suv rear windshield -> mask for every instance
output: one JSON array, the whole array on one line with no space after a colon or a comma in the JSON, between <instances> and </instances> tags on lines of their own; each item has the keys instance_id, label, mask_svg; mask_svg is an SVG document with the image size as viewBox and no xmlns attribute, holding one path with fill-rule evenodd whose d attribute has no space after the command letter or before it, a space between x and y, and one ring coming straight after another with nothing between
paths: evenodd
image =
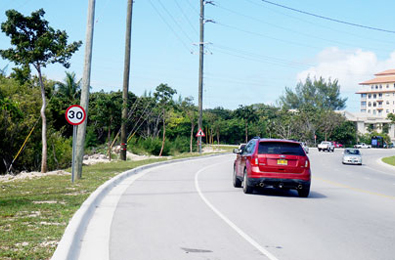
<instances>
[{"instance_id":1,"label":"suv rear windshield","mask_svg":"<svg viewBox=\"0 0 395 260\"><path fill-rule=\"evenodd\" d=\"M305 156L304 150L303 149L300 144L296 143L276 142L259 142L258 154L283 154L292 155Z\"/></svg>"}]
</instances>

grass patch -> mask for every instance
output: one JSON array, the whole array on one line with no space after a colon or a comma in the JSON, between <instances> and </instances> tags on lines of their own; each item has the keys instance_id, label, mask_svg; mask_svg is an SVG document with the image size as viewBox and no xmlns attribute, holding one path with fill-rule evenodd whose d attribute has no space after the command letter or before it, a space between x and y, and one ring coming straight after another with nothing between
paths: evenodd
<instances>
[{"instance_id":1,"label":"grass patch","mask_svg":"<svg viewBox=\"0 0 395 260\"><path fill-rule=\"evenodd\" d=\"M67 226L70 219L92 192L96 190L100 185L122 172L143 165L166 160L168 158L161 158L138 161L116 161L108 163L102 163L83 167L82 178L71 183L71 175L49 175L44 177L31 179L19 179L9 182L0 182L0 259L50 259L52 256ZM197 156L201 154L182 154L172 158L176 159ZM67 171L72 172L68 168Z\"/></svg>"},{"instance_id":2,"label":"grass patch","mask_svg":"<svg viewBox=\"0 0 395 260\"><path fill-rule=\"evenodd\" d=\"M395 156L390 156L392 157L386 157L382 159L383 162L393 166L395 166Z\"/></svg>"}]
</instances>

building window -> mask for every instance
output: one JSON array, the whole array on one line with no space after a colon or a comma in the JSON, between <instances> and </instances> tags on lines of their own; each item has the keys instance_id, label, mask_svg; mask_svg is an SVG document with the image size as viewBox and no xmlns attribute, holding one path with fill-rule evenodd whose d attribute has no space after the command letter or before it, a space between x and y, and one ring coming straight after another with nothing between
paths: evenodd
<instances>
[{"instance_id":1,"label":"building window","mask_svg":"<svg viewBox=\"0 0 395 260\"><path fill-rule=\"evenodd\" d=\"M378 85L376 85L375 88L378 89Z\"/></svg>"},{"instance_id":2,"label":"building window","mask_svg":"<svg viewBox=\"0 0 395 260\"><path fill-rule=\"evenodd\" d=\"M373 107L376 107L377 106L376 102L373 102Z\"/></svg>"},{"instance_id":3,"label":"building window","mask_svg":"<svg viewBox=\"0 0 395 260\"><path fill-rule=\"evenodd\" d=\"M374 86L372 84L371 89L374 89ZM395 89L395 85L394 83L394 87Z\"/></svg>"},{"instance_id":4,"label":"building window","mask_svg":"<svg viewBox=\"0 0 395 260\"><path fill-rule=\"evenodd\" d=\"M369 94L368 96L369 100L371 98L371 94ZM394 94L395 94L395 93L394 92Z\"/></svg>"},{"instance_id":5,"label":"building window","mask_svg":"<svg viewBox=\"0 0 395 260\"><path fill-rule=\"evenodd\" d=\"M389 109L386 109L386 113L389 113Z\"/></svg>"},{"instance_id":6,"label":"building window","mask_svg":"<svg viewBox=\"0 0 395 260\"><path fill-rule=\"evenodd\" d=\"M371 113L371 110L368 110L368 113Z\"/></svg>"},{"instance_id":7,"label":"building window","mask_svg":"<svg viewBox=\"0 0 395 260\"><path fill-rule=\"evenodd\" d=\"M371 102L368 102L368 107L371 107Z\"/></svg>"},{"instance_id":8,"label":"building window","mask_svg":"<svg viewBox=\"0 0 395 260\"><path fill-rule=\"evenodd\" d=\"M366 113L366 109L361 109L361 113Z\"/></svg>"},{"instance_id":9,"label":"building window","mask_svg":"<svg viewBox=\"0 0 395 260\"><path fill-rule=\"evenodd\" d=\"M361 104L361 106L366 106L366 101L362 101Z\"/></svg>"},{"instance_id":10,"label":"building window","mask_svg":"<svg viewBox=\"0 0 395 260\"><path fill-rule=\"evenodd\" d=\"M365 93L363 94L361 94L361 98L366 98L367 94Z\"/></svg>"},{"instance_id":11,"label":"building window","mask_svg":"<svg viewBox=\"0 0 395 260\"><path fill-rule=\"evenodd\" d=\"M387 84L386 86L387 90L389 88L389 84Z\"/></svg>"},{"instance_id":12,"label":"building window","mask_svg":"<svg viewBox=\"0 0 395 260\"><path fill-rule=\"evenodd\" d=\"M376 115L376 110L373 110L373 115Z\"/></svg>"},{"instance_id":13,"label":"building window","mask_svg":"<svg viewBox=\"0 0 395 260\"><path fill-rule=\"evenodd\" d=\"M377 94L373 94L373 98L377 98Z\"/></svg>"},{"instance_id":14,"label":"building window","mask_svg":"<svg viewBox=\"0 0 395 260\"><path fill-rule=\"evenodd\" d=\"M391 95L388 93L386 93L385 96L389 97Z\"/></svg>"},{"instance_id":15,"label":"building window","mask_svg":"<svg viewBox=\"0 0 395 260\"><path fill-rule=\"evenodd\" d=\"M390 104L388 100L387 99L386 103L388 106Z\"/></svg>"},{"instance_id":16,"label":"building window","mask_svg":"<svg viewBox=\"0 0 395 260\"><path fill-rule=\"evenodd\" d=\"M378 94L380 98L382 97L382 93L380 93Z\"/></svg>"},{"instance_id":17,"label":"building window","mask_svg":"<svg viewBox=\"0 0 395 260\"><path fill-rule=\"evenodd\" d=\"M379 88L382 89L382 85L380 85Z\"/></svg>"}]
</instances>

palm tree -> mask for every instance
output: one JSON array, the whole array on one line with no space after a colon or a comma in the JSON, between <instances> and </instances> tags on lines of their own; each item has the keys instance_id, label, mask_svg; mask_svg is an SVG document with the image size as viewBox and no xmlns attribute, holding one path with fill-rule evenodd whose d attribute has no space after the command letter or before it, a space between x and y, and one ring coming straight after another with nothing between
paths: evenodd
<instances>
[{"instance_id":1,"label":"palm tree","mask_svg":"<svg viewBox=\"0 0 395 260\"><path fill-rule=\"evenodd\" d=\"M70 73L66 71L66 76L63 83L62 82L58 82L58 92L59 94L64 100L65 101L71 105L72 104L78 103L80 97L81 89L81 79L77 81L76 80L76 76L74 72Z\"/></svg>"}]
</instances>

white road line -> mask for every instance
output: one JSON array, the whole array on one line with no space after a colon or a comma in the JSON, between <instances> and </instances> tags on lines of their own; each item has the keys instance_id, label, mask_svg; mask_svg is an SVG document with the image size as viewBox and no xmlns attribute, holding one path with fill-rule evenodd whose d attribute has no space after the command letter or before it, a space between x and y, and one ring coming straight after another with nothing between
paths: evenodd
<instances>
[{"instance_id":1,"label":"white road line","mask_svg":"<svg viewBox=\"0 0 395 260\"><path fill-rule=\"evenodd\" d=\"M206 170L219 164L221 163L216 163L218 164L211 165L203 168L197 172L196 171L195 178L195 186L197 191L201 198L211 210L212 210L226 223L234 230L243 238L263 254L271 260L280 260L277 258L272 254L264 248L257 242L247 234L243 231L235 224L231 221L217 209L211 204L203 194L200 188L198 179L200 173Z\"/></svg>"}]
</instances>

